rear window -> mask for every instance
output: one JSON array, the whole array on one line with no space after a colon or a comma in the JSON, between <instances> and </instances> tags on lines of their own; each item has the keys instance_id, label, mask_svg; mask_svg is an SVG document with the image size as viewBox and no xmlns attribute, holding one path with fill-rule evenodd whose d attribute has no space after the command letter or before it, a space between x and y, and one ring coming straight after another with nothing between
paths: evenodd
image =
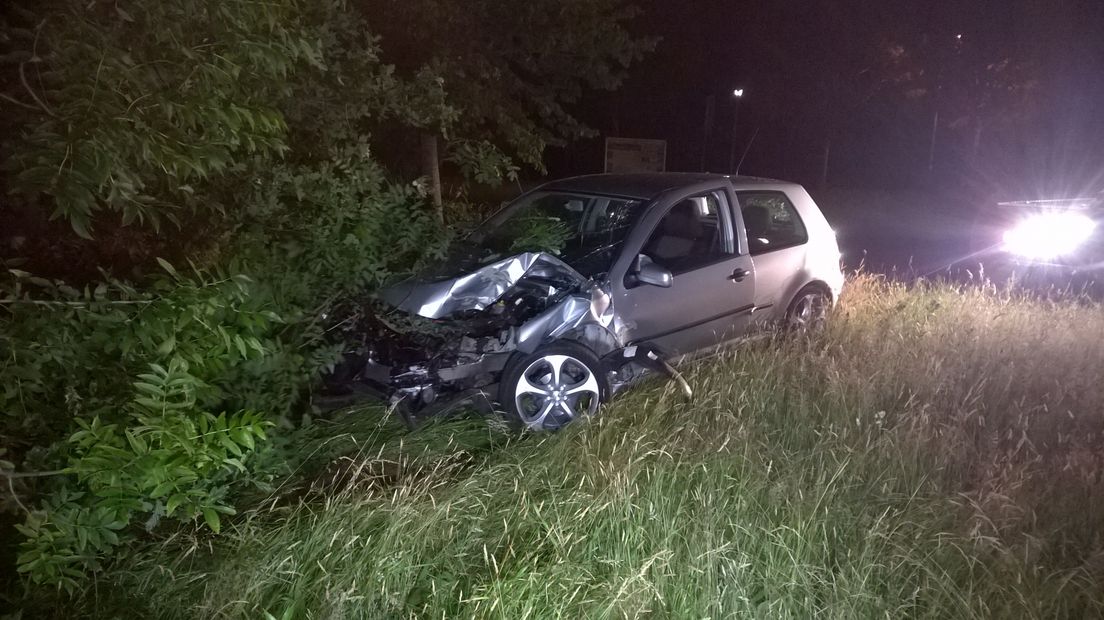
<instances>
[{"instance_id":1,"label":"rear window","mask_svg":"<svg viewBox=\"0 0 1104 620\"><path fill-rule=\"evenodd\" d=\"M779 191L747 191L737 192L748 240L750 253L754 255L804 244L808 241L807 231L795 207L785 194Z\"/></svg>"}]
</instances>

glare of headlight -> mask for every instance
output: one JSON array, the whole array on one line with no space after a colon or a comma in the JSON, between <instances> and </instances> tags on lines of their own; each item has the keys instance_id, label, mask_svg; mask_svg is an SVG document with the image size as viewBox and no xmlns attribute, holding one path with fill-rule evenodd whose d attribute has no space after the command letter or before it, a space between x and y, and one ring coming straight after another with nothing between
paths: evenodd
<instances>
[{"instance_id":1,"label":"glare of headlight","mask_svg":"<svg viewBox=\"0 0 1104 620\"><path fill-rule=\"evenodd\" d=\"M1077 213L1049 213L1031 216L1003 235L1004 250L1024 257L1036 259L1048 259L1070 254L1090 237L1095 227L1095 222L1084 215Z\"/></svg>"}]
</instances>

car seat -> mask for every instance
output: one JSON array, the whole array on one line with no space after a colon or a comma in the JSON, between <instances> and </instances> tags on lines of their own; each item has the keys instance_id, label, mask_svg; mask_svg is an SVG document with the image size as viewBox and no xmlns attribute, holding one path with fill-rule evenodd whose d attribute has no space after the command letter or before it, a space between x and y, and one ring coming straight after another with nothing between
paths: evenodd
<instances>
[{"instance_id":1,"label":"car seat","mask_svg":"<svg viewBox=\"0 0 1104 620\"><path fill-rule=\"evenodd\" d=\"M771 225L771 218L770 211L765 207L757 205L750 205L742 209L742 213L750 247L753 250L765 248L770 245L769 236Z\"/></svg>"},{"instance_id":2,"label":"car seat","mask_svg":"<svg viewBox=\"0 0 1104 620\"><path fill-rule=\"evenodd\" d=\"M678 268L680 260L694 255L696 246L700 243L703 231L696 206L692 201L687 200L676 205L661 221L659 235L649 244L646 253L658 263L673 270Z\"/></svg>"}]
</instances>

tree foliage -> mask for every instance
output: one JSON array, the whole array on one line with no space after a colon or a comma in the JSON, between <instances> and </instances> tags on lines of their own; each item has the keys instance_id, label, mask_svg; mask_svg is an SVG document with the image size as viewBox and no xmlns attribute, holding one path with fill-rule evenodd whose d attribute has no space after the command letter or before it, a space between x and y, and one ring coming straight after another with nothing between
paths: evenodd
<instances>
[{"instance_id":1,"label":"tree foliage","mask_svg":"<svg viewBox=\"0 0 1104 620\"><path fill-rule=\"evenodd\" d=\"M110 280L82 291L11 269L0 296L6 314L0 339L0 407L4 412L4 444L21 452L33 446L50 446L46 452L23 459L24 466L40 461L59 468L66 479L46 485L54 489L42 508L29 512L21 531L27 538L20 556L20 571L29 572L34 580L73 587L84 572L94 568L119 540L118 534L137 514L188 519L210 512L233 512L226 500L226 484L233 471L241 472L257 441L265 439L266 418L250 410L214 414L219 406L236 400L235 386L222 381L228 370L271 356L278 345L275 328L282 320L251 294L252 282L244 276L224 277L196 272L184 276L165 262L166 273L148 290L138 290L126 283ZM271 383L289 380L286 374L270 373ZM273 408L271 401L242 404Z\"/></svg>"},{"instance_id":2,"label":"tree foliage","mask_svg":"<svg viewBox=\"0 0 1104 620\"><path fill-rule=\"evenodd\" d=\"M613 90L621 84L628 66L654 47L657 40L631 37L626 25L637 12L618 0L536 0L519 4L480 0L460 3L446 0L365 0L362 5L374 30L381 33L385 60L406 74L431 74L437 77L459 114L438 126L426 123L427 128L438 129L452 146L449 157L457 161L485 161L494 149L540 170L545 149L592 133L570 110L591 89ZM468 172L487 171L478 165L469 165Z\"/></svg>"},{"instance_id":3,"label":"tree foliage","mask_svg":"<svg viewBox=\"0 0 1104 620\"><path fill-rule=\"evenodd\" d=\"M195 197L195 183L227 172L238 158L251 153L274 154L284 152L286 127L278 106L289 91L287 79L305 63L321 68L319 44L298 23L301 13L294 0L275 0L265 3L194 0L107 3L60 0L47 4L44 11L24 15L24 21L37 20L32 28L13 28L12 47L5 58L21 78L7 102L22 101L23 133L6 164L18 191L49 196L54 216L65 217L80 236L90 236L93 214L102 210L119 214L123 223L147 222L156 227L164 218L178 223L183 213L212 210L221 206Z\"/></svg>"},{"instance_id":4,"label":"tree foliage","mask_svg":"<svg viewBox=\"0 0 1104 620\"><path fill-rule=\"evenodd\" d=\"M489 183L515 173L522 162L539 168L544 147L586 132L567 110L587 88L615 88L626 66L649 45L629 38L623 24L632 14L615 0L510 6L492 3L303 1L223 2L192 0L49 1L40 4L19 0L5 11L0 74L3 138L3 184L13 192L0 213L41 209L66 222L89 244L105 244L101 231L145 230L177 257L171 262L142 247L139 268L126 277L106 269L87 283L35 277L5 243L0 263L0 478L15 494L6 506L22 514L19 571L33 582L77 590L128 542L171 520L218 533L243 487L267 484L275 474L266 451L273 433L293 425L321 375L333 366L344 346L327 338L326 318L334 308L441 254L452 233L439 227L428 211L423 185L387 166L392 137L425 130L449 137L449 160L472 179ZM421 50L409 63L402 54L406 44ZM393 34L417 26L404 40Z\"/></svg>"},{"instance_id":5,"label":"tree foliage","mask_svg":"<svg viewBox=\"0 0 1104 620\"><path fill-rule=\"evenodd\" d=\"M442 239L412 188L385 184L381 170L369 161L336 161L331 168L274 169L271 185L257 191L246 211L257 219L243 221L242 241L230 263L240 271L180 270L162 261L163 273L142 289L113 279L80 290L11 268L0 280L0 435L21 469L56 469L55 475L34 488L19 488L20 495L35 490L46 499L33 510L27 507L18 567L35 581L79 589L82 575L98 569L120 542L133 538L140 522L150 529L165 517L186 522L198 520L217 533L221 515L231 514L234 488L265 483L273 475L253 465L273 422L291 423L314 383L337 362L344 347L325 338L325 318L338 301L370 289L440 248Z\"/></svg>"},{"instance_id":6,"label":"tree foliage","mask_svg":"<svg viewBox=\"0 0 1104 620\"><path fill-rule=\"evenodd\" d=\"M925 103L943 118L943 124L954 130L969 132L973 139L972 150L976 154L983 132L1016 129L1029 119L1036 107L1039 83L1038 67L1010 50L984 47L965 34L943 34L909 39L902 38L882 41L874 67L880 89L909 101Z\"/></svg>"}]
</instances>

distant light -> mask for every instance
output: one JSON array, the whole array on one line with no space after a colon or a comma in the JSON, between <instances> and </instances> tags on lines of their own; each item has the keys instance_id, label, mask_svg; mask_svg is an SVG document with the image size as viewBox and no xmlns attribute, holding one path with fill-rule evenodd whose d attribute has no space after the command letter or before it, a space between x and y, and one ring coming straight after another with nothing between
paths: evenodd
<instances>
[{"instance_id":1,"label":"distant light","mask_svg":"<svg viewBox=\"0 0 1104 620\"><path fill-rule=\"evenodd\" d=\"M1004 250L1027 258L1040 259L1049 259L1072 253L1091 236L1095 227L1095 222L1084 215L1076 213L1049 213L1031 216L1003 235Z\"/></svg>"},{"instance_id":2,"label":"distant light","mask_svg":"<svg viewBox=\"0 0 1104 620\"><path fill-rule=\"evenodd\" d=\"M742 97L744 93L744 89L740 88L742 89L735 89L733 92L733 96L737 98L741 98Z\"/></svg>"},{"instance_id":3,"label":"distant light","mask_svg":"<svg viewBox=\"0 0 1104 620\"><path fill-rule=\"evenodd\" d=\"M956 37L957 40L962 40L963 38L963 34L957 34Z\"/></svg>"}]
</instances>

